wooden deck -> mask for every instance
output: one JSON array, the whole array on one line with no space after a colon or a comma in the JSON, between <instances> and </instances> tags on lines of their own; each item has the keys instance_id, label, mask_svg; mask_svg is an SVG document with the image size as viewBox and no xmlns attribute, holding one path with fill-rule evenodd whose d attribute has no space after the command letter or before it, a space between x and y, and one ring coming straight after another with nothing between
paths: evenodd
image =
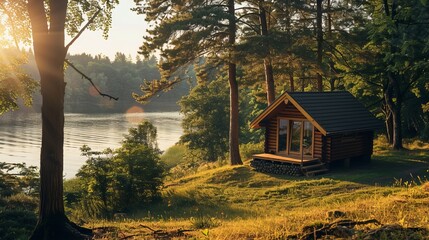
<instances>
[{"instance_id":1,"label":"wooden deck","mask_svg":"<svg viewBox=\"0 0 429 240\"><path fill-rule=\"evenodd\" d=\"M266 153L263 153L259 154L255 154L253 155L253 159L257 159L273 161L284 162L295 164L301 164L301 158L300 156L285 156L272 154ZM310 157L308 156L304 156L304 158L302 161L304 164L307 163L312 162L317 160L317 158Z\"/></svg>"}]
</instances>

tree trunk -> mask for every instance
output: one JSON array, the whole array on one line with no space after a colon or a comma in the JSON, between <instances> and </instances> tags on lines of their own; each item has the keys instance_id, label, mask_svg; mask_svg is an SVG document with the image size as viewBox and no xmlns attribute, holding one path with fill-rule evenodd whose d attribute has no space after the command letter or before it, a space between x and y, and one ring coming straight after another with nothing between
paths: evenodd
<instances>
[{"instance_id":1,"label":"tree trunk","mask_svg":"<svg viewBox=\"0 0 429 240\"><path fill-rule=\"evenodd\" d=\"M402 103L403 103L402 99L402 95L400 89L398 80L398 76L391 78L392 80L393 89L395 93L396 101L393 106L392 118L393 122L393 149L400 150L398 149L403 149L402 140Z\"/></svg>"},{"instance_id":2,"label":"tree trunk","mask_svg":"<svg viewBox=\"0 0 429 240\"><path fill-rule=\"evenodd\" d=\"M64 46L64 29L67 5L67 0L49 2L50 14L48 29L48 20L45 12L43 0L29 0L28 5L28 10L32 27L34 53L41 81L41 92L43 101L42 106L42 143L40 159L40 188L39 217L37 225L30 239L85 239L91 234L90 230L81 228L70 222L65 215L63 200L63 154L64 132L64 96L65 92L64 71L63 67L66 54L66 50Z\"/></svg>"},{"instance_id":3,"label":"tree trunk","mask_svg":"<svg viewBox=\"0 0 429 240\"><path fill-rule=\"evenodd\" d=\"M393 139L392 148L398 150L403 149L402 140L402 133L401 108L401 104L397 102L395 108L392 115L393 125Z\"/></svg>"},{"instance_id":4,"label":"tree trunk","mask_svg":"<svg viewBox=\"0 0 429 240\"><path fill-rule=\"evenodd\" d=\"M268 55L266 58L265 56L264 63L265 77L267 89L267 99L268 105L271 105L275 100L275 89L273 73L273 69L271 59Z\"/></svg>"},{"instance_id":5,"label":"tree trunk","mask_svg":"<svg viewBox=\"0 0 429 240\"><path fill-rule=\"evenodd\" d=\"M322 18L322 4L323 0L317 0L317 10L316 23L317 53L317 63L319 70L317 74L317 88L319 92L323 92L323 87L322 74L320 73L322 70L322 64L323 44L323 39Z\"/></svg>"},{"instance_id":6,"label":"tree trunk","mask_svg":"<svg viewBox=\"0 0 429 240\"><path fill-rule=\"evenodd\" d=\"M396 102L394 104L393 101L389 102L391 106L393 126L393 141L392 145L393 149L400 150L398 149L403 149L402 140L402 118L401 114L402 104L402 95L399 84L399 75L388 72L389 83L393 89L393 94L396 98ZM394 20L395 28L398 29L398 22L395 20L398 3L397 5L397 0L393 0L391 7L391 19ZM390 50L392 54L394 54L401 51L394 45L390 45L391 49ZM395 41L395 38L400 38L397 33L392 36L393 41ZM388 14L388 11L385 12Z\"/></svg>"},{"instance_id":7,"label":"tree trunk","mask_svg":"<svg viewBox=\"0 0 429 240\"><path fill-rule=\"evenodd\" d=\"M264 38L263 43L263 48L265 53L264 60L265 79L266 83L267 99L268 105L271 105L275 100L275 89L273 71L272 63L270 53L270 49L269 42L267 38L269 34L268 29L267 19L266 12L264 5L264 0L260 0L258 5L259 9L259 19L261 27L261 34Z\"/></svg>"},{"instance_id":8,"label":"tree trunk","mask_svg":"<svg viewBox=\"0 0 429 240\"><path fill-rule=\"evenodd\" d=\"M331 6L331 0L327 0L327 38L328 40L332 40L332 25ZM333 61L331 60L329 60L329 68L330 70L329 75L330 91L334 91L335 89L335 79L334 74L335 76L335 70L334 72L335 65Z\"/></svg>"},{"instance_id":9,"label":"tree trunk","mask_svg":"<svg viewBox=\"0 0 429 240\"><path fill-rule=\"evenodd\" d=\"M389 106L387 106L386 97L387 97L385 92L385 95L384 100L381 106L381 109L385 117L386 136L388 141L389 145L392 145L393 143L393 126L392 113L390 110Z\"/></svg>"},{"instance_id":10,"label":"tree trunk","mask_svg":"<svg viewBox=\"0 0 429 240\"><path fill-rule=\"evenodd\" d=\"M243 164L240 156L239 149L239 98L238 83L236 79L236 66L235 61L233 57L236 34L235 6L234 0L228 0L228 12L230 16L228 31L229 38L228 41L230 49L230 57L228 65L228 77L230 88L230 118L229 141L230 161L231 165L239 165Z\"/></svg>"},{"instance_id":11,"label":"tree trunk","mask_svg":"<svg viewBox=\"0 0 429 240\"><path fill-rule=\"evenodd\" d=\"M401 114L402 102L402 96L400 92L399 85L397 78L398 77L393 74L389 72L388 74L389 82L384 94L387 110L391 112L393 134L389 135L392 137L392 148L398 150L403 148L402 141L402 118ZM393 96L396 96L396 100L397 101L393 102Z\"/></svg>"},{"instance_id":12,"label":"tree trunk","mask_svg":"<svg viewBox=\"0 0 429 240\"><path fill-rule=\"evenodd\" d=\"M293 72L290 72L289 75L290 87L290 91L293 92L295 91L295 86Z\"/></svg>"}]
</instances>

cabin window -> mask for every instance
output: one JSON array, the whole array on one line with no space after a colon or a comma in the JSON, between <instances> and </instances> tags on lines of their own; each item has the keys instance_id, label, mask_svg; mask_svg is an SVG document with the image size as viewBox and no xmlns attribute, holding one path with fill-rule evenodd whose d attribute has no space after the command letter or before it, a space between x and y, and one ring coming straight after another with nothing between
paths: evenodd
<instances>
[{"instance_id":1,"label":"cabin window","mask_svg":"<svg viewBox=\"0 0 429 240\"><path fill-rule=\"evenodd\" d=\"M291 135L290 152L296 153L300 153L301 137L301 133L302 121L294 121L292 120L290 121L291 125Z\"/></svg>"},{"instance_id":2,"label":"cabin window","mask_svg":"<svg viewBox=\"0 0 429 240\"><path fill-rule=\"evenodd\" d=\"M288 130L288 126L289 120L285 119L281 119L279 120L278 137L278 152L285 152L287 148L287 142Z\"/></svg>"},{"instance_id":3,"label":"cabin window","mask_svg":"<svg viewBox=\"0 0 429 240\"><path fill-rule=\"evenodd\" d=\"M313 152L313 125L309 121L301 120L293 120L281 118L278 121L278 131L277 152L283 154L289 155L290 154L301 154L308 156L312 156Z\"/></svg>"},{"instance_id":4,"label":"cabin window","mask_svg":"<svg viewBox=\"0 0 429 240\"><path fill-rule=\"evenodd\" d=\"M313 127L311 123L307 121L304 121L303 138L303 147L304 155L312 155L313 136Z\"/></svg>"}]
</instances>

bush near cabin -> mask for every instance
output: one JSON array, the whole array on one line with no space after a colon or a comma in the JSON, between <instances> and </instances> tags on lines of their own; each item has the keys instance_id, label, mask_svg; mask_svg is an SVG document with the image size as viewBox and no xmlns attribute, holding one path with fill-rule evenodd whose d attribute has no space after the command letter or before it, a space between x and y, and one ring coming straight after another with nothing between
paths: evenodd
<instances>
[{"instance_id":1,"label":"bush near cabin","mask_svg":"<svg viewBox=\"0 0 429 240\"><path fill-rule=\"evenodd\" d=\"M135 208L140 207L159 198L159 190L163 183L164 171L163 165L160 160L160 152L157 146L156 139L156 128L149 122L146 121L141 123L135 128L131 128L122 143L121 147L115 150L107 149L101 152L92 151L91 148L85 145L81 148L82 154L88 157L86 164L82 166L78 173L76 179L65 182L65 193L66 205L72 217L77 220L97 218L111 218L115 213L122 212L128 212Z\"/></svg>"},{"instance_id":2,"label":"bush near cabin","mask_svg":"<svg viewBox=\"0 0 429 240\"><path fill-rule=\"evenodd\" d=\"M13 240L28 239L37 221L36 212L35 214L38 202L37 190L39 181L37 168L32 166L27 167L25 163L19 164L0 162L0 239L5 240Z\"/></svg>"}]
</instances>

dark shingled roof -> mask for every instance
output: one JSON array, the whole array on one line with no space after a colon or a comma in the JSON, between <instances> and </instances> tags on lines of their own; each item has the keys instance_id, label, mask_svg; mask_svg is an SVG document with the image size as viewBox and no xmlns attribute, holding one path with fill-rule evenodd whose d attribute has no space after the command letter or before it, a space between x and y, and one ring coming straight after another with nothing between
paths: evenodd
<instances>
[{"instance_id":1,"label":"dark shingled roof","mask_svg":"<svg viewBox=\"0 0 429 240\"><path fill-rule=\"evenodd\" d=\"M328 135L332 134L372 130L383 128L383 123L372 115L353 95L346 91L335 91L333 92L286 92L281 96L251 123L251 127L260 127L259 123L268 117L270 112L272 112L281 105L280 103L287 100L294 105L320 130Z\"/></svg>"},{"instance_id":2,"label":"dark shingled roof","mask_svg":"<svg viewBox=\"0 0 429 240\"><path fill-rule=\"evenodd\" d=\"M326 130L327 135L337 133L351 132L369 130L375 130L383 127L382 122L374 117L353 95L346 91L335 91L333 92L292 92L288 93L290 97L294 99L322 128Z\"/></svg>"}]
</instances>

